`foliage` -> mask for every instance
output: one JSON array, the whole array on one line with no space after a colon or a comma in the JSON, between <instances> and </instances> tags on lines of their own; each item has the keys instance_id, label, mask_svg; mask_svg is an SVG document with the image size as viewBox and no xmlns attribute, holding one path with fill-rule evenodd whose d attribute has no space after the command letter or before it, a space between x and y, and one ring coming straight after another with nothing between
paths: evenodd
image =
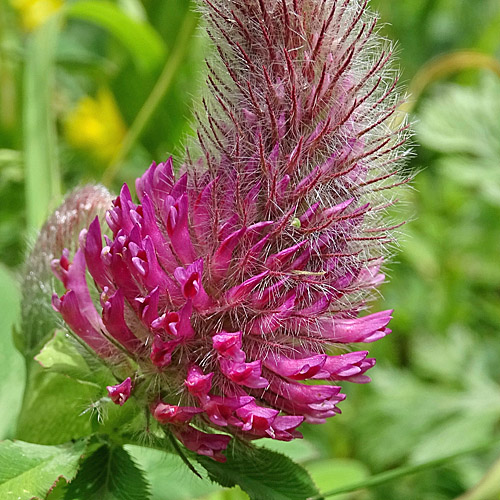
<instances>
[{"instance_id":1,"label":"foliage","mask_svg":"<svg viewBox=\"0 0 500 500\"><path fill-rule=\"evenodd\" d=\"M278 500L298 500L311 497L318 493L310 477L304 469L285 456L264 448L251 447L237 441L228 451L226 464L221 464L205 457L197 457L198 462L207 470L210 479L226 487L232 487L239 485L253 500L264 500L270 498Z\"/></svg>"},{"instance_id":2,"label":"foliage","mask_svg":"<svg viewBox=\"0 0 500 500\"><path fill-rule=\"evenodd\" d=\"M144 474L137 466L123 448L103 445L85 459L74 481L70 484L65 493L65 500L145 500L150 498L148 485L144 478Z\"/></svg>"},{"instance_id":3,"label":"foliage","mask_svg":"<svg viewBox=\"0 0 500 500\"><path fill-rule=\"evenodd\" d=\"M85 441L59 446L43 446L29 443L5 441L0 444L0 493L5 500L30 500L34 498L44 498L49 490L54 487L59 480L71 481L77 472L79 460L85 448Z\"/></svg>"},{"instance_id":4,"label":"foliage","mask_svg":"<svg viewBox=\"0 0 500 500\"><path fill-rule=\"evenodd\" d=\"M111 190L141 174L150 161L178 151L192 131L191 103L203 78L203 57L207 57L205 39L192 29L197 19L190 0L52 1L50 12L35 15L36 1L22 2L0 2L0 333L0 438L9 439L0 443L0 498L89 498L175 500L204 497L213 500L246 498L239 488L225 489L209 481L209 477L227 486L237 483L253 498L304 498L316 494L310 476L321 492L361 483L376 473L431 461L492 442L492 449L445 462L436 468L394 479L366 490L350 492L334 498L373 500L410 498L414 500L452 500L470 489L468 500L496 498L500 492L498 464L485 475L499 454L495 444L500 418L500 369L499 365L500 287L500 85L498 76L475 70L450 75L423 92L414 111L417 149L409 167L417 173L412 189L401 192L398 210L404 210L410 223L404 228L381 300L394 309L393 334L372 349L379 362L370 385L349 389L342 416L324 425L305 427L305 441L243 450L251 456L241 463L236 452L226 468L208 460L187 459L204 480L191 473L163 437L150 432L131 434L137 417L145 430L149 427L146 417L135 415L133 399L119 413L102 392L103 383L116 383L116 374L98 364L80 344L68 340L58 324L41 351L26 357L27 374L22 413L18 416L24 384L22 357L13 347L12 326L19 323L19 291L16 283L30 240L64 191L76 185L105 178ZM385 34L398 40L403 79L408 82L435 56L461 49L478 49L494 58L500 56L500 8L495 0L466 1L372 0L372 6L380 10ZM108 140L96 129L95 141L77 141L67 127L78 130L78 109L82 102L97 102L104 93L112 99L110 116L119 131L105 155L94 154ZM486 475L481 487L471 490ZM282 452L303 466L295 465Z\"/></svg>"}]
</instances>

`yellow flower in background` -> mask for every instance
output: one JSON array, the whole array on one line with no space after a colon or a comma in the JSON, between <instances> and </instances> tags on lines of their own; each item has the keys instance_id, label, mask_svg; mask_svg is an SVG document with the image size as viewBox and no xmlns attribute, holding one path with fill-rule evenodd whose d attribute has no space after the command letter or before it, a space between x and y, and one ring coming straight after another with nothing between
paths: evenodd
<instances>
[{"instance_id":1,"label":"yellow flower in background","mask_svg":"<svg viewBox=\"0 0 500 500\"><path fill-rule=\"evenodd\" d=\"M45 22L48 17L61 8L63 4L63 0L11 0L12 6L19 12L23 26L26 31L32 31Z\"/></svg>"},{"instance_id":2,"label":"yellow flower in background","mask_svg":"<svg viewBox=\"0 0 500 500\"><path fill-rule=\"evenodd\" d=\"M68 143L76 148L86 150L100 160L107 163L114 157L126 133L126 127L112 93L107 88L100 88L97 93L96 97L85 96L78 102L76 106L68 115L65 122L65 133Z\"/></svg>"}]
</instances>

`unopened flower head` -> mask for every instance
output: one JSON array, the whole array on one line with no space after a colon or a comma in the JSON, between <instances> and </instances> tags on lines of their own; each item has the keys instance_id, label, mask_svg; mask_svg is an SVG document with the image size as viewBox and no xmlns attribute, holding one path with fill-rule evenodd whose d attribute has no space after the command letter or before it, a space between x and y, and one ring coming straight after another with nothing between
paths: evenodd
<instances>
[{"instance_id":1,"label":"unopened flower head","mask_svg":"<svg viewBox=\"0 0 500 500\"><path fill-rule=\"evenodd\" d=\"M80 236L80 248L73 256L66 251L52 266L67 290L63 297L53 296L53 303L73 332L102 358L116 364L123 357L133 358L137 370L108 391L110 399L121 406L137 392L158 424L165 426L189 449L222 461L231 435L250 440L264 437L287 441L301 436L297 428L303 422L320 423L340 412L336 404L345 399L338 382L368 383L367 370L376 363L365 350L352 349L351 343L370 343L387 335L391 310L360 316L375 287L385 279L380 271L390 230L381 218L389 202L382 194L397 181L397 168L404 155L405 128L391 129L399 98L394 92L397 75L387 66L391 51L375 32L375 19L361 0L205 0L203 10L217 58L208 64L209 96L204 100L198 131L198 157L189 153L181 175L175 175L172 159L151 166L136 183L137 203L125 184L105 217L110 234L105 235L97 217ZM89 273L100 296L100 304L93 303L85 275Z\"/></svg>"}]
</instances>

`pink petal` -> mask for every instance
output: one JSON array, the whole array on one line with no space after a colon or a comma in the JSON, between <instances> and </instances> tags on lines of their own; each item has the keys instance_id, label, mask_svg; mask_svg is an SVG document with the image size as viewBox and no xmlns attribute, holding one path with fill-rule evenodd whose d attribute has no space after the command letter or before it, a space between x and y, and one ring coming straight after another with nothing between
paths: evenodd
<instances>
[{"instance_id":1,"label":"pink petal","mask_svg":"<svg viewBox=\"0 0 500 500\"><path fill-rule=\"evenodd\" d=\"M248 298L253 289L270 273L267 270L259 274L250 278L239 285L233 287L227 291L224 297L227 304L233 306L239 302L244 300Z\"/></svg>"},{"instance_id":2,"label":"pink petal","mask_svg":"<svg viewBox=\"0 0 500 500\"><path fill-rule=\"evenodd\" d=\"M173 427L172 431L177 438L190 450L195 452L201 455L208 456L219 462L226 462L226 457L221 452L226 449L232 438L227 435L205 433L194 428L188 425L180 428Z\"/></svg>"},{"instance_id":3,"label":"pink petal","mask_svg":"<svg viewBox=\"0 0 500 500\"><path fill-rule=\"evenodd\" d=\"M165 224L170 241L177 255L182 263L186 265L191 264L196 258L188 227L188 199L186 193L176 200L171 196L166 197L163 205L162 212Z\"/></svg>"},{"instance_id":4,"label":"pink petal","mask_svg":"<svg viewBox=\"0 0 500 500\"><path fill-rule=\"evenodd\" d=\"M95 351L100 355L104 357L109 357L116 354L116 350L100 332L101 330L97 331L84 314L83 314L74 291L70 290L60 298L55 293L52 298L52 304L54 309L59 312L64 320L75 334L77 335Z\"/></svg>"},{"instance_id":5,"label":"pink petal","mask_svg":"<svg viewBox=\"0 0 500 500\"><path fill-rule=\"evenodd\" d=\"M222 372L228 379L240 385L252 388L265 388L269 383L266 378L261 377L261 360L257 360L250 363L239 362L230 360L219 356L219 365Z\"/></svg>"},{"instance_id":6,"label":"pink petal","mask_svg":"<svg viewBox=\"0 0 500 500\"><path fill-rule=\"evenodd\" d=\"M185 384L190 394L199 398L206 398L210 390L212 385L212 380L215 373L204 374L200 367L195 365L191 365L188 370L188 373L185 382Z\"/></svg>"},{"instance_id":7,"label":"pink petal","mask_svg":"<svg viewBox=\"0 0 500 500\"><path fill-rule=\"evenodd\" d=\"M220 245L214 254L210 264L211 277L216 283L226 276L232 259L232 254L234 250L246 231L246 227L241 229L230 234Z\"/></svg>"},{"instance_id":8,"label":"pink petal","mask_svg":"<svg viewBox=\"0 0 500 500\"><path fill-rule=\"evenodd\" d=\"M263 361L264 366L279 375L294 380L303 380L311 378L318 374L324 372L323 367L325 364L327 357L326 355L316 355L301 359L293 359L283 355L278 354L276 355L268 355L264 362Z\"/></svg>"},{"instance_id":9,"label":"pink petal","mask_svg":"<svg viewBox=\"0 0 500 500\"><path fill-rule=\"evenodd\" d=\"M162 425L169 424L183 424L189 422L196 415L203 412L202 408L192 407L184 407L166 404L160 401L151 407L151 412L154 418Z\"/></svg>"},{"instance_id":10,"label":"pink petal","mask_svg":"<svg viewBox=\"0 0 500 500\"><path fill-rule=\"evenodd\" d=\"M242 332L236 332L232 333L222 332L221 333L213 336L212 339L214 349L223 357L234 361L241 362L245 361L245 353L241 350L242 344Z\"/></svg>"},{"instance_id":11,"label":"pink petal","mask_svg":"<svg viewBox=\"0 0 500 500\"><path fill-rule=\"evenodd\" d=\"M213 424L220 426L226 426L231 425L241 427L242 425L240 420L236 417L235 412L240 408L254 401L254 398L250 396L216 396L210 395L203 403L203 409Z\"/></svg>"},{"instance_id":12,"label":"pink petal","mask_svg":"<svg viewBox=\"0 0 500 500\"><path fill-rule=\"evenodd\" d=\"M174 275L181 287L182 293L185 298L192 300L193 305L196 310L201 311L205 310L211 306L213 302L210 297L206 293L202 283L203 275L203 259L199 259L186 268L179 267L175 270Z\"/></svg>"},{"instance_id":13,"label":"pink petal","mask_svg":"<svg viewBox=\"0 0 500 500\"><path fill-rule=\"evenodd\" d=\"M130 376L120 384L113 386L107 386L108 395L115 404L122 406L129 398L131 394L132 385Z\"/></svg>"},{"instance_id":14,"label":"pink petal","mask_svg":"<svg viewBox=\"0 0 500 500\"><path fill-rule=\"evenodd\" d=\"M124 299L123 292L119 289L104 302L103 309L103 321L107 331L109 332L112 337L132 352L136 351L140 345L140 341L132 332L129 328L124 319Z\"/></svg>"}]
</instances>

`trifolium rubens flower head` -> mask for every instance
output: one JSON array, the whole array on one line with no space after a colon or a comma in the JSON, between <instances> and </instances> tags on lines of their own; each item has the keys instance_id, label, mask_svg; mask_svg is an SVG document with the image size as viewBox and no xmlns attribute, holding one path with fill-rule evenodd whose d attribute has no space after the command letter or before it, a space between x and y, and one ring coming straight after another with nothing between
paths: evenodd
<instances>
[{"instance_id":1,"label":"trifolium rubens flower head","mask_svg":"<svg viewBox=\"0 0 500 500\"><path fill-rule=\"evenodd\" d=\"M365 313L374 289L385 279L380 270L390 242L392 224L384 220L384 210L394 201L385 195L391 187L404 181L397 172L405 155L406 125L394 127L399 97L395 90L397 73L388 65L392 49L376 32L376 19L362 0L204 0L201 13L214 48L214 58L207 63L207 94L198 109L198 145L190 150L183 165L174 166L172 159L151 166L136 183L136 198L125 184L102 221L97 218L81 232L77 252L64 251L51 267L67 291L61 296L54 294L52 303L72 332L108 364L122 367L120 383L107 387L109 399L121 406L135 396L156 422L191 451L225 461L223 453L233 436L248 440L267 438L288 441L301 436L298 427L304 422L319 424L341 412L337 406L343 399L340 382L366 383L375 360L355 344L373 342L387 335L391 311Z\"/></svg>"}]
</instances>

